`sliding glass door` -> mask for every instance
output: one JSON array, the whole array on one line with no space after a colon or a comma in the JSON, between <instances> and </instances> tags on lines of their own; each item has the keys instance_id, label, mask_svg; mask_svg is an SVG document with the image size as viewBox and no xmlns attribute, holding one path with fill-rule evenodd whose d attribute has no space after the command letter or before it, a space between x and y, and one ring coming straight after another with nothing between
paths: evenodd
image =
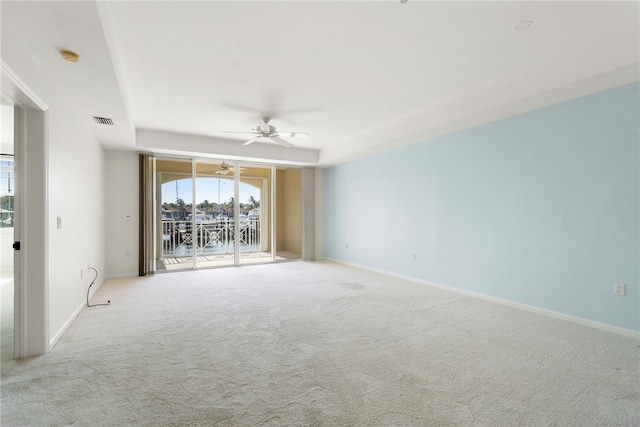
<instances>
[{"instance_id":1,"label":"sliding glass door","mask_svg":"<svg viewBox=\"0 0 640 427\"><path fill-rule=\"evenodd\" d=\"M271 241L271 198L272 166L241 164L239 171L238 205L239 217L239 232L238 236L239 250L239 263L244 264L272 262L274 258Z\"/></svg>"},{"instance_id":2,"label":"sliding glass door","mask_svg":"<svg viewBox=\"0 0 640 427\"><path fill-rule=\"evenodd\" d=\"M194 186L193 181L192 160L163 159L159 158L155 161L156 191L154 215L155 219L156 241L155 250L156 258L156 270L177 269L189 269L194 267L194 229L192 219Z\"/></svg>"},{"instance_id":3,"label":"sliding glass door","mask_svg":"<svg viewBox=\"0 0 640 427\"><path fill-rule=\"evenodd\" d=\"M207 159L173 159L157 158L155 162L155 189L153 223L155 271L212 267L271 262L283 259L300 258L300 202L299 169L278 170L273 166ZM283 237L275 237L276 212L281 218L277 221ZM277 187L279 194L276 200L275 176L283 183ZM290 203L297 204L292 209L286 206Z\"/></svg>"}]
</instances>

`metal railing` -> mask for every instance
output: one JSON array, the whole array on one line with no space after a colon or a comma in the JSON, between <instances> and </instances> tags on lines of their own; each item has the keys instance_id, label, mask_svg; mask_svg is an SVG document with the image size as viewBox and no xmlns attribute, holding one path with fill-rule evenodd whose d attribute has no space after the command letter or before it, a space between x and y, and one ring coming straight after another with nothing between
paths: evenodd
<instances>
[{"instance_id":1,"label":"metal railing","mask_svg":"<svg viewBox=\"0 0 640 427\"><path fill-rule=\"evenodd\" d=\"M193 255L193 250L195 245L196 255L211 255L234 254L235 224L233 218L222 218L211 221L196 221L194 233L192 221L162 220L162 257L181 257ZM260 252L260 220L241 219L238 235L241 253Z\"/></svg>"}]
</instances>

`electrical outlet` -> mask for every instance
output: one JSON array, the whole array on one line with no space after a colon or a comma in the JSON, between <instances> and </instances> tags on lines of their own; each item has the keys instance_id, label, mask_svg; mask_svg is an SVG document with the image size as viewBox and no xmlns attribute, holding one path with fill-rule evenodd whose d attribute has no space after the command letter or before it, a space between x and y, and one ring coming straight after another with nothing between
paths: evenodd
<instances>
[{"instance_id":1,"label":"electrical outlet","mask_svg":"<svg viewBox=\"0 0 640 427\"><path fill-rule=\"evenodd\" d=\"M80 271L80 278L83 279L83 274L84 272L82 268Z\"/></svg>"},{"instance_id":2,"label":"electrical outlet","mask_svg":"<svg viewBox=\"0 0 640 427\"><path fill-rule=\"evenodd\" d=\"M614 283L614 295L625 296L625 284L621 283Z\"/></svg>"},{"instance_id":3,"label":"electrical outlet","mask_svg":"<svg viewBox=\"0 0 640 427\"><path fill-rule=\"evenodd\" d=\"M416 255L414 252L412 255L412 260L415 261L416 259Z\"/></svg>"}]
</instances>

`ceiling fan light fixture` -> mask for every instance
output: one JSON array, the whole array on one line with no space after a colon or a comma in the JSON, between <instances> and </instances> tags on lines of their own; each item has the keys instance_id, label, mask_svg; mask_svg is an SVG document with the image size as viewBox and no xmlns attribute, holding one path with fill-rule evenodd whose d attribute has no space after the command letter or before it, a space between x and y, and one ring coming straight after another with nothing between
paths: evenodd
<instances>
[{"instance_id":1,"label":"ceiling fan light fixture","mask_svg":"<svg viewBox=\"0 0 640 427\"><path fill-rule=\"evenodd\" d=\"M267 134L271 133L273 127L269 124L270 118L268 117L264 117L261 122L257 125L256 131L259 132L263 134Z\"/></svg>"}]
</instances>

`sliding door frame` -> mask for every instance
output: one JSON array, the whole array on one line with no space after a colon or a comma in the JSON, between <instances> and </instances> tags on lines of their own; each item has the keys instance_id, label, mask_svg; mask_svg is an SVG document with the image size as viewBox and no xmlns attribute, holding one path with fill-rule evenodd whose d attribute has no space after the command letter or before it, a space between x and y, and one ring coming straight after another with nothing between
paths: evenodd
<instances>
[{"instance_id":1,"label":"sliding door frame","mask_svg":"<svg viewBox=\"0 0 640 427\"><path fill-rule=\"evenodd\" d=\"M271 238L271 254L272 262L276 263L277 251L277 232L276 209L276 165L271 164L271 174L270 209L270 216Z\"/></svg>"},{"instance_id":2,"label":"sliding door frame","mask_svg":"<svg viewBox=\"0 0 640 427\"><path fill-rule=\"evenodd\" d=\"M234 197L233 220L235 236L233 240L233 263L224 266L240 266L242 262L240 231L240 199L241 167L255 165L261 167L269 167L268 177L254 177L263 181L260 185L261 199L268 194L268 209L260 209L263 214L268 214L269 220L266 225L270 228L266 233L260 232L260 251L264 241L263 237L268 237L270 245L270 262L274 263L278 261L277 256L278 247L277 240L278 233L277 220L277 172L278 164L267 164L256 162L233 160L221 158L186 156L150 155L154 165L156 159L181 161L191 162L191 174L184 173L185 178L191 177L192 184L191 193L191 233L196 234L197 208L197 167L199 162L226 162L233 167L233 191ZM162 183L157 175L164 172L153 169L152 181L153 195L150 208L144 216L150 219L153 225L147 223L149 233L141 237L141 242L148 247L141 253L145 253L145 265L151 267L152 272L159 272L155 267L155 258L162 255L158 253L158 233L162 233L157 227L158 210L162 207L161 192ZM300 259L313 260L313 255L309 257L309 251L304 249L314 240L308 238L309 234L304 232L307 227L314 227L313 221L303 220L302 241L303 252ZM192 245L190 269L208 268L198 266L196 245ZM303 182L309 176L306 172L313 171L313 169L284 165L283 167L303 170ZM307 206L302 202L302 217L310 219L304 212L313 209L313 205ZM149 179L148 169L146 173L141 170L141 178ZM304 192L309 189L309 185L302 185ZM310 199L302 196L302 201ZM148 259L153 256L153 263ZM149 243L149 237L154 241ZM261 200L263 205L266 200Z\"/></svg>"}]
</instances>

